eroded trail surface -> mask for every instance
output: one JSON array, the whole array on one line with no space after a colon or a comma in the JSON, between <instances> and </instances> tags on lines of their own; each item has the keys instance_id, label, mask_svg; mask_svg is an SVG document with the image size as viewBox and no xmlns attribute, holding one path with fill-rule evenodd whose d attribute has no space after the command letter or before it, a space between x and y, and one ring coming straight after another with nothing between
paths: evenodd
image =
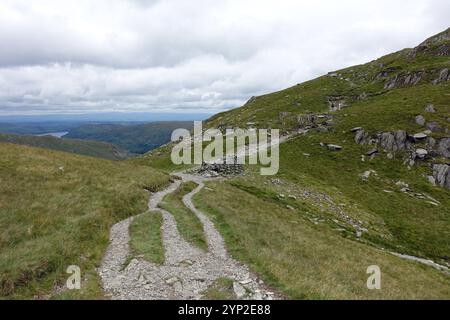
<instances>
[{"instance_id":1,"label":"eroded trail surface","mask_svg":"<svg viewBox=\"0 0 450 320\"><path fill-rule=\"evenodd\" d=\"M108 296L113 299L155 299L159 300L170 299L201 299L202 293L216 280L220 278L228 278L234 281L233 289L238 298L259 300L266 299L277 299L276 295L268 290L264 283L245 266L231 258L228 254L222 237L210 219L195 207L191 198L204 187L205 178L180 172L182 180L177 180L164 190L160 192L152 194L149 201L149 210L162 212L163 217L162 234L165 253L165 261L164 265L153 264L141 258L135 258L127 265L130 256L129 237L129 225L133 218L122 221L112 227L110 237L110 243L99 271L104 289ZM195 181L199 186L184 197L183 204L195 213L203 225L208 244L208 252L203 251L186 242L178 231L176 222L171 213L159 208L159 204L167 194L174 192L182 182Z\"/></svg>"}]
</instances>

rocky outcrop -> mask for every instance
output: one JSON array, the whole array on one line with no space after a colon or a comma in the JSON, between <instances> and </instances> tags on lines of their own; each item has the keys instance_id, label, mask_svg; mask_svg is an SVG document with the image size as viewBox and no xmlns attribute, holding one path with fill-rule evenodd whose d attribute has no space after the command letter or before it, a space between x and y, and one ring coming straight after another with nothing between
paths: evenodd
<instances>
[{"instance_id":1,"label":"rocky outcrop","mask_svg":"<svg viewBox=\"0 0 450 320\"><path fill-rule=\"evenodd\" d=\"M433 104L428 104L425 109L425 112L430 113L434 113L436 112L435 108Z\"/></svg>"},{"instance_id":2,"label":"rocky outcrop","mask_svg":"<svg viewBox=\"0 0 450 320\"><path fill-rule=\"evenodd\" d=\"M402 150L410 149L411 147L411 142L408 135L406 132L407 131L399 130L395 132L389 132L381 133L380 138L380 144L383 149L387 151L392 151L394 152Z\"/></svg>"},{"instance_id":3,"label":"rocky outcrop","mask_svg":"<svg viewBox=\"0 0 450 320\"><path fill-rule=\"evenodd\" d=\"M384 87L386 89L391 89L395 88L411 86L419 84L422 79L423 79L425 75L425 71L417 71L415 72L403 74L399 74L387 80Z\"/></svg>"},{"instance_id":4,"label":"rocky outcrop","mask_svg":"<svg viewBox=\"0 0 450 320\"><path fill-rule=\"evenodd\" d=\"M433 176L435 179L437 185L450 189L450 166L445 164L437 164L433 165Z\"/></svg>"},{"instance_id":5,"label":"rocky outcrop","mask_svg":"<svg viewBox=\"0 0 450 320\"><path fill-rule=\"evenodd\" d=\"M329 110L333 112L341 110L345 107L347 106L345 97L341 96L331 96L329 97L328 98Z\"/></svg>"},{"instance_id":6,"label":"rocky outcrop","mask_svg":"<svg viewBox=\"0 0 450 320\"><path fill-rule=\"evenodd\" d=\"M429 55L440 56L450 56L450 46L448 42L450 41L450 28L443 32L428 39L413 49L409 52L408 57L412 59L416 58L419 55L425 53Z\"/></svg>"},{"instance_id":7,"label":"rocky outcrop","mask_svg":"<svg viewBox=\"0 0 450 320\"><path fill-rule=\"evenodd\" d=\"M380 80L380 79L384 79L390 76L390 75L398 70L399 69L395 67L391 67L382 71L376 75L375 79Z\"/></svg>"},{"instance_id":8,"label":"rocky outcrop","mask_svg":"<svg viewBox=\"0 0 450 320\"><path fill-rule=\"evenodd\" d=\"M368 136L368 134L364 131L366 130L361 129L359 130L357 130L355 136L355 142L358 144L365 144L366 140Z\"/></svg>"},{"instance_id":9,"label":"rocky outcrop","mask_svg":"<svg viewBox=\"0 0 450 320\"><path fill-rule=\"evenodd\" d=\"M437 153L442 156L448 158L450 158L450 138L444 138L439 141L437 149Z\"/></svg>"},{"instance_id":10,"label":"rocky outcrop","mask_svg":"<svg viewBox=\"0 0 450 320\"><path fill-rule=\"evenodd\" d=\"M431 82L436 85L441 83L443 82L450 81L450 70L447 68L440 70L438 77Z\"/></svg>"}]
</instances>

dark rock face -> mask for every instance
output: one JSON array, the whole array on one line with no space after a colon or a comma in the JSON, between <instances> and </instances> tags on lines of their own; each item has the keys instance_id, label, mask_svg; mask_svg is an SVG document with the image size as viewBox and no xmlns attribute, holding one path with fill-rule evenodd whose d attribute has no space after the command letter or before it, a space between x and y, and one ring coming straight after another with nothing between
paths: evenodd
<instances>
[{"instance_id":1,"label":"dark rock face","mask_svg":"<svg viewBox=\"0 0 450 320\"><path fill-rule=\"evenodd\" d=\"M450 189L450 166L449 166L445 164L437 164L433 165L433 178L434 176L436 182L439 186L444 187L448 189Z\"/></svg>"}]
</instances>

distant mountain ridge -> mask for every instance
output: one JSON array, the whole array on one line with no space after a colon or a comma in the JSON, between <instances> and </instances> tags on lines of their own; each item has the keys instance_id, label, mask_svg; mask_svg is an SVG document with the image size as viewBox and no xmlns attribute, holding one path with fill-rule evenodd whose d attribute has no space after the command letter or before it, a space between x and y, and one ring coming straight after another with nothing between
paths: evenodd
<instances>
[{"instance_id":1,"label":"distant mountain ridge","mask_svg":"<svg viewBox=\"0 0 450 320\"><path fill-rule=\"evenodd\" d=\"M193 122L187 121L175 121L171 122L156 122L141 124L86 124L71 130L64 138L79 139L86 140L101 141L113 144L134 154L142 154L158 147L170 141L171 135L174 130L180 128L184 128L189 130L193 128Z\"/></svg>"}]
</instances>

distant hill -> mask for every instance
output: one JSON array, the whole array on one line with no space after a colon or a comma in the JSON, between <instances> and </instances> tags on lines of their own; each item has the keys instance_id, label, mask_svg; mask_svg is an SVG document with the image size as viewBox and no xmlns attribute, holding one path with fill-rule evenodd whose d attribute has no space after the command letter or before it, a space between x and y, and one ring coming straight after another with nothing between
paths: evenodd
<instances>
[{"instance_id":1,"label":"distant hill","mask_svg":"<svg viewBox=\"0 0 450 320\"><path fill-rule=\"evenodd\" d=\"M29 123L31 122L12 123L0 122L0 133L12 134L31 135L45 134L51 132L67 132L74 128L78 127L83 124L80 122L49 122Z\"/></svg>"},{"instance_id":2,"label":"distant hill","mask_svg":"<svg viewBox=\"0 0 450 320\"><path fill-rule=\"evenodd\" d=\"M180 128L193 129L193 122L186 121L180 122L174 122L157 122L141 124L86 124L72 130L63 138L79 139L86 140L101 141L113 144L132 153L138 154L142 154L158 147L170 141L171 135L174 130Z\"/></svg>"},{"instance_id":3,"label":"distant hill","mask_svg":"<svg viewBox=\"0 0 450 320\"><path fill-rule=\"evenodd\" d=\"M108 143L95 141L90 141L70 139L62 139L50 136L36 136L26 135L4 134L0 134L0 142L4 142L30 146L44 148L53 150L73 153L83 155L102 158L112 160L122 160L128 158L130 154L128 152Z\"/></svg>"}]
</instances>

